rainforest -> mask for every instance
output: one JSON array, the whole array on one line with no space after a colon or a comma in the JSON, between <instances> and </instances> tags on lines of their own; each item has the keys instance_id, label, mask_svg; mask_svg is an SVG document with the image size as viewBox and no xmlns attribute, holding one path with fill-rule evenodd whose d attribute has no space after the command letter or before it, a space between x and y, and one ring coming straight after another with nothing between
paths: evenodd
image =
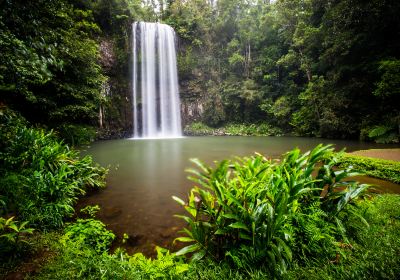
<instances>
[{"instance_id":1,"label":"rainforest","mask_svg":"<svg viewBox=\"0 0 400 280\"><path fill-rule=\"evenodd\" d=\"M400 87L400 2L395 0L40 0L31 1L0 0L0 279L378 279L397 279L400 270Z\"/></svg>"}]
</instances>

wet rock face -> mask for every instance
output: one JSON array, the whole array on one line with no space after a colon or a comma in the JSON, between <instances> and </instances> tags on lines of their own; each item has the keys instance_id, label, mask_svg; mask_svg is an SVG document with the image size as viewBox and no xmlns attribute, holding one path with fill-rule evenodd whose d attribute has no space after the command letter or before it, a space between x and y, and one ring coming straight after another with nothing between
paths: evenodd
<instances>
[{"instance_id":1,"label":"wet rock face","mask_svg":"<svg viewBox=\"0 0 400 280\"><path fill-rule=\"evenodd\" d=\"M184 126L193 122L196 122L201 121L203 112L204 110L204 106L202 100L189 100L191 101L182 100L181 105L181 112L182 122L183 126Z\"/></svg>"},{"instance_id":2,"label":"wet rock face","mask_svg":"<svg viewBox=\"0 0 400 280\"><path fill-rule=\"evenodd\" d=\"M97 133L97 140L103 140L125 138L130 137L132 133L132 116L131 91L129 69L129 58L127 45L123 44L118 45L110 38L100 38L99 50L100 54L99 61L106 78L103 85L102 95L105 100L99 109L99 125ZM125 56L116 55L121 53L126 54Z\"/></svg>"},{"instance_id":3,"label":"wet rock face","mask_svg":"<svg viewBox=\"0 0 400 280\"><path fill-rule=\"evenodd\" d=\"M114 51L113 44L110 40L103 39L100 43L100 62L103 68L106 72L111 72L112 69L116 62Z\"/></svg>"}]
</instances>

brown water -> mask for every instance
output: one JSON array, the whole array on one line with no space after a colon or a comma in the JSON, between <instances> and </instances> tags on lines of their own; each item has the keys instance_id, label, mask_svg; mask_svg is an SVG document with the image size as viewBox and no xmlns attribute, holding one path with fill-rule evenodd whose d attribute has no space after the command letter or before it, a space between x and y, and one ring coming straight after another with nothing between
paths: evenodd
<instances>
[{"instance_id":1,"label":"brown water","mask_svg":"<svg viewBox=\"0 0 400 280\"><path fill-rule=\"evenodd\" d=\"M210 164L214 161L237 156L251 155L258 152L272 158L276 158L287 151L297 147L304 151L311 149L320 143L329 144L334 144L337 150L344 148L348 151L373 148L393 148L393 146L349 141L293 137L225 137L191 137L174 139L136 140L127 139L96 142L83 153L92 155L97 162L104 166L110 166L106 189L92 194L82 199L78 207L97 204L102 208L98 216L120 239L124 232L130 236L127 249L130 253L137 252L142 252L148 255L153 255L155 245L169 248L173 250L171 243L184 223L177 218L172 216L177 213L183 213L182 208L171 198L172 194L184 199L193 184L186 177L185 169L192 166L188 159L196 157ZM380 180L365 177L360 179L381 186L380 189L386 192L399 192L400 186Z\"/></svg>"}]
</instances>

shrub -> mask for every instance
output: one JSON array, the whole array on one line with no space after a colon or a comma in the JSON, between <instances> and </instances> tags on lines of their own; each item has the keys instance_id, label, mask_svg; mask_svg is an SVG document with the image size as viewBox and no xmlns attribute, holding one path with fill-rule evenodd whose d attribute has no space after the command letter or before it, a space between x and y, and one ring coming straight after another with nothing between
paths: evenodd
<instances>
[{"instance_id":1,"label":"shrub","mask_svg":"<svg viewBox=\"0 0 400 280\"><path fill-rule=\"evenodd\" d=\"M35 229L27 227L28 222L19 222L14 220L14 217L7 219L0 217L0 259L6 258L10 258L10 256L14 256L19 254L24 251L25 247L29 247L29 243L26 238L26 235L31 235Z\"/></svg>"},{"instance_id":2,"label":"shrub","mask_svg":"<svg viewBox=\"0 0 400 280\"><path fill-rule=\"evenodd\" d=\"M45 265L38 276L34 279L132 279L183 279L190 265L184 263L182 258L168 252L168 250L157 247L157 258L153 260L146 257L139 253L132 256L128 255L118 248L114 254L103 253L99 254L88 246L83 246L73 243L69 243L68 246L61 246L59 256L51 262Z\"/></svg>"},{"instance_id":3,"label":"shrub","mask_svg":"<svg viewBox=\"0 0 400 280\"><path fill-rule=\"evenodd\" d=\"M387 194L373 197L369 199L358 201L356 211L350 214L343 220L353 247L351 254L335 263L327 263L318 259L309 259L305 265L296 264L286 277L288 279L379 279L397 279L400 272L400 241L397 234L400 230L400 209L398 206L400 203L400 195ZM365 221L360 220L360 216L364 217Z\"/></svg>"},{"instance_id":4,"label":"shrub","mask_svg":"<svg viewBox=\"0 0 400 280\"><path fill-rule=\"evenodd\" d=\"M71 216L74 212L73 206L79 196L85 193L87 187L99 188L105 186L106 169L94 164L90 155L80 158L78 152L71 149L56 138L52 132L46 132L40 129L28 128L20 118L10 111L1 111L0 120L0 193L3 211L17 213L19 220L28 221L31 226L42 229L57 228L61 226L65 217Z\"/></svg>"},{"instance_id":5,"label":"shrub","mask_svg":"<svg viewBox=\"0 0 400 280\"><path fill-rule=\"evenodd\" d=\"M193 160L200 170L192 169L188 171L196 176L190 178L199 185L191 190L187 203L177 197L173 197L191 216L178 216L186 221L190 227L183 230L186 236L177 238L176 241L193 243L177 252L177 256L194 252L192 259L197 260L207 255L215 260L228 260L237 267L244 269L264 266L275 274L284 274L293 260L301 261L310 257L316 257L331 260L343 252L340 245L346 237L339 214L368 186L351 181L341 181L346 177L354 175L348 170L332 170L339 159L330 146L319 145L313 151L302 154L296 149L286 154L281 162L268 160L260 155L248 158L238 158L235 162L225 160L216 164L214 169L205 165L197 160Z\"/></svg>"},{"instance_id":6,"label":"shrub","mask_svg":"<svg viewBox=\"0 0 400 280\"><path fill-rule=\"evenodd\" d=\"M65 229L64 242L71 242L83 245L89 246L94 249L97 253L101 253L108 250L112 242L115 238L115 236L112 232L107 230L102 222L98 220L92 219L78 219L75 223L68 225Z\"/></svg>"},{"instance_id":7,"label":"shrub","mask_svg":"<svg viewBox=\"0 0 400 280\"><path fill-rule=\"evenodd\" d=\"M89 205L85 207L80 210L81 213L86 215L92 218L94 218L96 215L100 210L100 206L96 205L93 206Z\"/></svg>"},{"instance_id":8,"label":"shrub","mask_svg":"<svg viewBox=\"0 0 400 280\"><path fill-rule=\"evenodd\" d=\"M96 137L96 132L95 128L85 125L63 124L65 125L63 125L57 129L57 131L60 137L73 146L78 146L88 144L94 141Z\"/></svg>"},{"instance_id":9,"label":"shrub","mask_svg":"<svg viewBox=\"0 0 400 280\"><path fill-rule=\"evenodd\" d=\"M275 128L270 125L266 123L254 124L239 124L231 123L233 124L229 124L222 128L222 130L226 132L224 133L228 135L243 136L262 136L281 135L282 133L280 129Z\"/></svg>"},{"instance_id":10,"label":"shrub","mask_svg":"<svg viewBox=\"0 0 400 280\"><path fill-rule=\"evenodd\" d=\"M214 129L200 122L195 122L193 123L185 126L184 130L184 134L187 135L192 136L196 136L211 135L214 133Z\"/></svg>"},{"instance_id":11,"label":"shrub","mask_svg":"<svg viewBox=\"0 0 400 280\"><path fill-rule=\"evenodd\" d=\"M381 126L376 126L369 130L368 133L368 138L371 139L377 143L399 143L398 126L396 125L389 126L385 125L379 125Z\"/></svg>"},{"instance_id":12,"label":"shrub","mask_svg":"<svg viewBox=\"0 0 400 280\"><path fill-rule=\"evenodd\" d=\"M196 122L186 126L184 130L185 135L193 136L214 135L223 135L246 136L267 136L274 135L278 136L283 134L281 130L266 123L253 124L239 123L230 123L220 127L216 128L212 128L200 122Z\"/></svg>"}]
</instances>

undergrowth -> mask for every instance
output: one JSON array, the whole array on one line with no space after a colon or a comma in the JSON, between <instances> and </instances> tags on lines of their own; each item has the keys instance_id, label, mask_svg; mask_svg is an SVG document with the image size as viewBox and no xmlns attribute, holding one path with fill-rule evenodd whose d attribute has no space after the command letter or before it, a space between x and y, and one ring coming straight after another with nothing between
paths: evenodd
<instances>
[{"instance_id":1,"label":"undergrowth","mask_svg":"<svg viewBox=\"0 0 400 280\"><path fill-rule=\"evenodd\" d=\"M400 231L400 195L385 194L387 195L379 195L359 201L355 212L344 218L344 222L351 247L344 248L347 252L345 257L340 257L336 263L325 259L309 258L303 262L295 261L287 273L277 278L280 279L391 279L395 279L400 273L400 241L397 236ZM273 275L259 266L254 265L244 269L233 268L228 261L215 261L209 258L193 262L187 262L182 256L178 256L159 247L157 259L149 259L140 254L129 256L124 251L117 249L114 253L104 252L100 254L91 246L83 243L67 242L59 242L54 239L51 247L56 249L56 257L44 266L38 275L31 275L31 279L205 279L274 279ZM359 219L359 214L365 218L365 222Z\"/></svg>"},{"instance_id":2,"label":"undergrowth","mask_svg":"<svg viewBox=\"0 0 400 280\"><path fill-rule=\"evenodd\" d=\"M230 123L220 127L214 128L200 122L196 122L188 125L184 128L184 135L195 136L217 135L238 136L278 136L284 134L281 130L266 123L255 124L235 123Z\"/></svg>"},{"instance_id":3,"label":"undergrowth","mask_svg":"<svg viewBox=\"0 0 400 280\"><path fill-rule=\"evenodd\" d=\"M20 117L9 110L0 110L0 215L17 216L17 219L28 223L28 226L43 230L58 228L62 226L66 217L70 217L75 212L73 207L79 196L84 194L88 188L101 188L105 186L105 178L107 170L94 163L90 156L80 157L79 152L70 148L56 137L53 132L47 132L41 129L33 128Z\"/></svg>"}]
</instances>

